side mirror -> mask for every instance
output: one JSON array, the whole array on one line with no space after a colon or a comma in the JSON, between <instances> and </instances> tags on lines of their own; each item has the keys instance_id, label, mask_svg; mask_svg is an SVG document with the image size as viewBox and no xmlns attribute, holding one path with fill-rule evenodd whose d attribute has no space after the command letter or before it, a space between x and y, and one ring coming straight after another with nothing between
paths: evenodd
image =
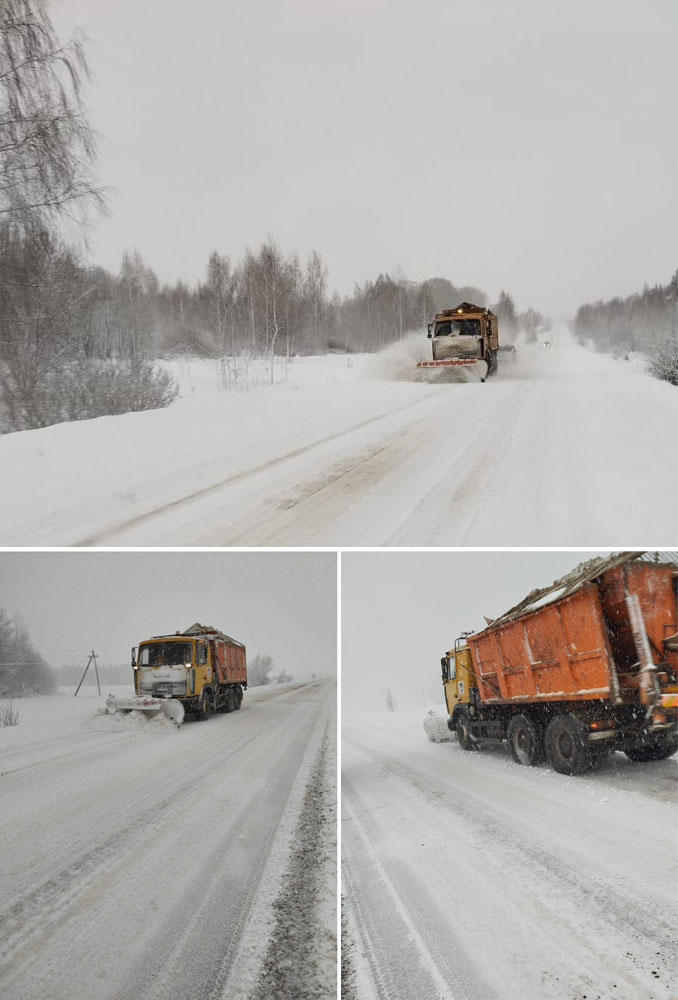
<instances>
[{"instance_id":1,"label":"side mirror","mask_svg":"<svg viewBox=\"0 0 678 1000\"><path fill-rule=\"evenodd\" d=\"M446 656L441 658L442 675L445 682L449 680L449 657Z\"/></svg>"},{"instance_id":2,"label":"side mirror","mask_svg":"<svg viewBox=\"0 0 678 1000\"><path fill-rule=\"evenodd\" d=\"M137 648L133 647L131 651L131 666L136 669L137 663Z\"/></svg>"},{"instance_id":3,"label":"side mirror","mask_svg":"<svg viewBox=\"0 0 678 1000\"><path fill-rule=\"evenodd\" d=\"M427 338L431 340L433 335L430 329L429 330L428 334L427 332Z\"/></svg>"}]
</instances>

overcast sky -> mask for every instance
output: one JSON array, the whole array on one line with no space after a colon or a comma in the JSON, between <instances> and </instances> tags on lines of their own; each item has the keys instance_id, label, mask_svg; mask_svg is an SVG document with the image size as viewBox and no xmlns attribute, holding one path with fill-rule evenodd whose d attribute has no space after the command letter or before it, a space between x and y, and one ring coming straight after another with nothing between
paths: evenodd
<instances>
[{"instance_id":1,"label":"overcast sky","mask_svg":"<svg viewBox=\"0 0 678 1000\"><path fill-rule=\"evenodd\" d=\"M99 655L99 665L129 663L131 647L151 636L185 629L195 622L214 626L246 644L249 656L266 652L273 657L276 671L282 669L298 678L336 674L336 558L334 553L178 553L156 552L130 553L86 551L82 552L0 553L0 605L11 613L19 611L26 620L33 644L53 667L68 664L85 665L92 647Z\"/></svg>"},{"instance_id":2,"label":"overcast sky","mask_svg":"<svg viewBox=\"0 0 678 1000\"><path fill-rule=\"evenodd\" d=\"M422 708L444 703L439 660L462 632L485 627L484 617L495 618L512 607L533 590L548 585L582 562L603 552L387 552L342 554L342 704L347 712L359 707L384 707L386 689L391 689L401 709Z\"/></svg>"},{"instance_id":3,"label":"overcast sky","mask_svg":"<svg viewBox=\"0 0 678 1000\"><path fill-rule=\"evenodd\" d=\"M666 283L678 266L674 224L678 215L678 134L675 98L678 88L678 3L674 0L344 0L144 0L52 0L52 17L62 37L79 25L87 25L93 82L86 93L93 124L105 136L99 176L112 189L110 218L98 224L91 241L95 257L116 271L124 248L137 248L163 281L200 279L212 248L239 260L248 244L255 250L269 234L304 257L316 247L329 265L331 286L343 294L384 270L416 280L437 276L482 287L493 300L506 287L521 310L531 305L552 315L574 311L581 302L632 293L647 283Z\"/></svg>"}]
</instances>

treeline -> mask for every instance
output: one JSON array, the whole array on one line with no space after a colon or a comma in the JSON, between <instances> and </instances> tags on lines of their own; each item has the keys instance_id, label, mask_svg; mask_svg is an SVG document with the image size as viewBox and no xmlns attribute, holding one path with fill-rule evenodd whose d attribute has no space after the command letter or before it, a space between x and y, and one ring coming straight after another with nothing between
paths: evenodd
<instances>
[{"instance_id":1,"label":"treeline","mask_svg":"<svg viewBox=\"0 0 678 1000\"><path fill-rule=\"evenodd\" d=\"M38 653L31 641L25 621L19 614L10 615L0 607L0 698L19 697L34 694L52 694L56 689L56 678L45 659Z\"/></svg>"},{"instance_id":2,"label":"treeline","mask_svg":"<svg viewBox=\"0 0 678 1000\"><path fill-rule=\"evenodd\" d=\"M623 298L618 297L608 301L582 305L577 312L571 328L581 344L592 343L596 349L622 357L632 350L647 355L649 370L658 377L678 386L678 269L666 286L645 287L642 292Z\"/></svg>"},{"instance_id":3,"label":"treeline","mask_svg":"<svg viewBox=\"0 0 678 1000\"><path fill-rule=\"evenodd\" d=\"M153 270L137 252L124 255L118 274L85 264L56 233L43 227L17 227L7 223L0 226L0 386L2 390L4 429L14 430L105 414L165 406L176 396L176 385L154 361L182 354L223 360L244 355L256 359L340 351L375 351L412 331L424 327L436 311L466 299L485 306L488 297L479 289L436 278L419 283L384 274L355 288L353 294L343 299L329 293L327 265L315 250L302 265L296 252L284 251L271 239L236 263L214 251L206 262L204 279L193 287L183 282L161 285ZM492 307L500 317L504 338L513 336L519 327L535 333L545 320L533 310L519 316L510 295L504 291Z\"/></svg>"}]
</instances>

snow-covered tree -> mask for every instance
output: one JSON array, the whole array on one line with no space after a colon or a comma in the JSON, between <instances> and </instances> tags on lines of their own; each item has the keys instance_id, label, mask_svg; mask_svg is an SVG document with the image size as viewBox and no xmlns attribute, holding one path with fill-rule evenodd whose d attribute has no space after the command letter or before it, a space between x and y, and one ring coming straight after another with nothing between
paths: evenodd
<instances>
[{"instance_id":1,"label":"snow-covered tree","mask_svg":"<svg viewBox=\"0 0 678 1000\"><path fill-rule=\"evenodd\" d=\"M267 654L256 654L248 663L247 669L248 677L248 683L253 686L259 686L271 683L271 676L274 666L273 660L271 656Z\"/></svg>"}]
</instances>

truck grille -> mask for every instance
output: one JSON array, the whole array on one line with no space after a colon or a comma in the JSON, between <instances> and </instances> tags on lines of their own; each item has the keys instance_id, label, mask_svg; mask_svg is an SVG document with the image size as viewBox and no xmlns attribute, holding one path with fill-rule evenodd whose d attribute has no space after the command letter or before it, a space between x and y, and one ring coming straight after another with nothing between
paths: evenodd
<instances>
[{"instance_id":1,"label":"truck grille","mask_svg":"<svg viewBox=\"0 0 678 1000\"><path fill-rule=\"evenodd\" d=\"M185 682L161 682L152 684L152 692L154 696L161 697L166 697L186 695L186 683Z\"/></svg>"}]
</instances>

